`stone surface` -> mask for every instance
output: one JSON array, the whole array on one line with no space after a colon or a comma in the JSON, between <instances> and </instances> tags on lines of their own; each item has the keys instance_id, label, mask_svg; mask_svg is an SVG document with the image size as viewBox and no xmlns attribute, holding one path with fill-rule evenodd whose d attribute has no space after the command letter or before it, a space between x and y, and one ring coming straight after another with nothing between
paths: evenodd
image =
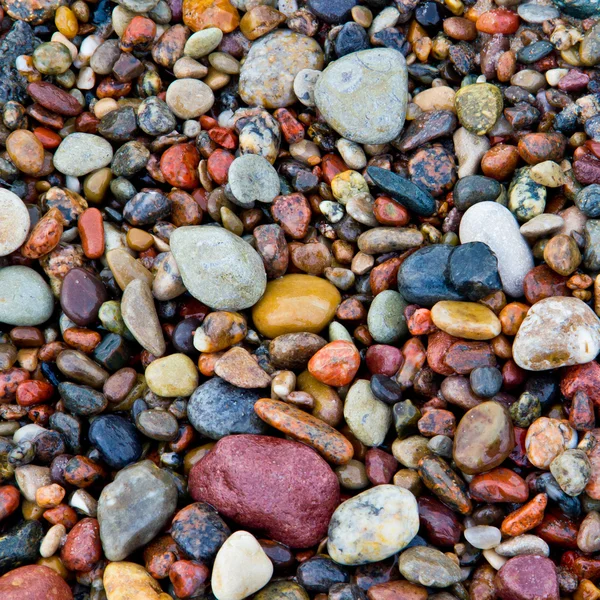
<instances>
[{"instance_id":1,"label":"stone surface","mask_svg":"<svg viewBox=\"0 0 600 600\"><path fill-rule=\"evenodd\" d=\"M68 583L52 569L46 566L38 565L28 565L10 571L0 579L0 594L3 600L73 600L73 595Z\"/></svg>"},{"instance_id":2,"label":"stone surface","mask_svg":"<svg viewBox=\"0 0 600 600\"><path fill-rule=\"evenodd\" d=\"M400 487L389 485L379 485L356 496L341 504L334 513L329 526L327 547L329 555L339 564L348 565L356 565L383 560L405 548L419 531L419 516L416 500L411 492Z\"/></svg>"},{"instance_id":3,"label":"stone surface","mask_svg":"<svg viewBox=\"0 0 600 600\"><path fill-rule=\"evenodd\" d=\"M177 490L172 477L149 461L143 461L120 471L114 481L103 489L98 502L98 518L100 525L100 534L105 556L112 561L122 560L138 548L142 547L155 537L174 513L177 500Z\"/></svg>"},{"instance_id":4,"label":"stone surface","mask_svg":"<svg viewBox=\"0 0 600 600\"><path fill-rule=\"evenodd\" d=\"M344 406L344 417L353 434L366 446L378 446L382 444L392 421L390 407L375 397L367 380L359 379L352 386L348 392Z\"/></svg>"},{"instance_id":5,"label":"stone surface","mask_svg":"<svg viewBox=\"0 0 600 600\"><path fill-rule=\"evenodd\" d=\"M483 202L474 205L465 212L460 223L459 237L462 243L479 241L487 244L498 259L498 269L504 291L509 295L517 298L523 296L523 280L525 276L533 267L533 257L527 244L520 232L518 223L510 211L497 202ZM494 223L493 228L488 224Z\"/></svg>"},{"instance_id":6,"label":"stone surface","mask_svg":"<svg viewBox=\"0 0 600 600\"><path fill-rule=\"evenodd\" d=\"M273 573L273 565L255 537L247 531L237 531L229 537L221 547L215 559L212 571L211 582L212 591L219 600L242 600L264 587L269 581Z\"/></svg>"},{"instance_id":7,"label":"stone surface","mask_svg":"<svg viewBox=\"0 0 600 600\"><path fill-rule=\"evenodd\" d=\"M277 30L256 41L252 46L240 71L239 92L243 101L250 106L263 106L267 108L277 108L291 105L297 100L293 88L294 80L297 74L304 69L322 70L323 64L323 53L318 43L311 38L288 30ZM278 57L277 61L271 60L274 55Z\"/></svg>"},{"instance_id":8,"label":"stone surface","mask_svg":"<svg viewBox=\"0 0 600 600\"><path fill-rule=\"evenodd\" d=\"M140 565L132 562L113 562L108 564L104 572L103 579L103 583L106 594L108 600L166 600L159 583Z\"/></svg>"},{"instance_id":9,"label":"stone surface","mask_svg":"<svg viewBox=\"0 0 600 600\"><path fill-rule=\"evenodd\" d=\"M399 293L392 290L385 290L377 295L372 302L368 313L367 320L369 331L375 341L384 344L390 344L398 341L408 333L404 311L407 305L405 301Z\"/></svg>"},{"instance_id":10,"label":"stone surface","mask_svg":"<svg viewBox=\"0 0 600 600\"><path fill-rule=\"evenodd\" d=\"M29 232L30 218L26 207L22 200L14 193L6 189L0 189L0 213L4 217L0 221L0 257L10 254L19 248L25 241Z\"/></svg>"},{"instance_id":11,"label":"stone surface","mask_svg":"<svg viewBox=\"0 0 600 600\"><path fill-rule=\"evenodd\" d=\"M499 89L494 85L486 83L478 83L461 87L456 95L455 102L456 110L458 118L462 126L466 128L469 132L479 135L484 135L490 131L502 113L503 104L502 95Z\"/></svg>"},{"instance_id":12,"label":"stone surface","mask_svg":"<svg viewBox=\"0 0 600 600\"><path fill-rule=\"evenodd\" d=\"M478 340L490 340L501 333L501 322L488 307L472 302L440 301L434 305L431 311L431 318L436 326L450 335L467 339Z\"/></svg>"},{"instance_id":13,"label":"stone surface","mask_svg":"<svg viewBox=\"0 0 600 600\"><path fill-rule=\"evenodd\" d=\"M245 208L252 208L255 202L271 203L280 192L280 184L278 174L272 165L264 157L253 154L245 154L235 159L229 168L228 177L229 186L237 204Z\"/></svg>"},{"instance_id":14,"label":"stone surface","mask_svg":"<svg viewBox=\"0 0 600 600\"><path fill-rule=\"evenodd\" d=\"M53 156L53 162L56 169L63 174L75 177L80 177L110 164L113 157L113 151L109 141L99 136L87 133L76 132L65 137Z\"/></svg>"},{"instance_id":15,"label":"stone surface","mask_svg":"<svg viewBox=\"0 0 600 600\"><path fill-rule=\"evenodd\" d=\"M583 302L577 298L557 296L540 300L529 311L518 332L513 345L513 356L516 363L522 368L534 371L554 369L559 367L586 363L594 359L600 350L600 321L593 311Z\"/></svg>"},{"instance_id":16,"label":"stone surface","mask_svg":"<svg viewBox=\"0 0 600 600\"><path fill-rule=\"evenodd\" d=\"M99 450L104 461L113 469L121 469L139 459L142 453L142 447L140 435L133 424L120 415L99 415L91 424L88 434L89 441Z\"/></svg>"},{"instance_id":17,"label":"stone surface","mask_svg":"<svg viewBox=\"0 0 600 600\"><path fill-rule=\"evenodd\" d=\"M406 550L400 555L399 564L399 569L402 575L412 583L418 583L425 586L430 587L442 588L447 587L461 580L461 574L459 566L452 560L437 549L428 547L416 546Z\"/></svg>"},{"instance_id":18,"label":"stone surface","mask_svg":"<svg viewBox=\"0 0 600 600\"><path fill-rule=\"evenodd\" d=\"M184 354L176 353L154 361L146 368L145 374L146 382L151 390L156 394L160 396L167 397L190 396L197 387L199 375L196 366L192 360Z\"/></svg>"},{"instance_id":19,"label":"stone surface","mask_svg":"<svg viewBox=\"0 0 600 600\"><path fill-rule=\"evenodd\" d=\"M13 569L27 563L31 563L39 558L39 547L44 535L44 529L39 521L22 521L22 522L6 529L0 536L0 573L4 574Z\"/></svg>"},{"instance_id":20,"label":"stone surface","mask_svg":"<svg viewBox=\"0 0 600 600\"><path fill-rule=\"evenodd\" d=\"M308 547L317 543L325 536L331 516L339 501L339 486L337 478L325 461L313 450L297 442L262 436L239 435L226 437L218 442L214 448L195 465L190 473L189 487L193 500L209 502L224 516L242 526L265 534L274 540L296 548ZM211 475L216 472L222 473L218 479Z\"/></svg>"},{"instance_id":21,"label":"stone surface","mask_svg":"<svg viewBox=\"0 0 600 600\"><path fill-rule=\"evenodd\" d=\"M214 377L197 388L189 399L187 410L188 418L196 430L205 436L215 440L234 434L253 434L266 433L268 426L254 413L254 404L261 397L257 390L245 390L234 386L217 377Z\"/></svg>"},{"instance_id":22,"label":"stone surface","mask_svg":"<svg viewBox=\"0 0 600 600\"><path fill-rule=\"evenodd\" d=\"M517 556L509 560L497 573L494 581L499 597L503 600L528 600L535 597L545 600L559 600L559 587L554 563L548 558L537 556Z\"/></svg>"},{"instance_id":23,"label":"stone surface","mask_svg":"<svg viewBox=\"0 0 600 600\"><path fill-rule=\"evenodd\" d=\"M407 73L405 59L401 53L390 48L375 48L348 55L329 64L316 83L314 95L316 106L325 119L340 135L354 142L373 144L386 143L397 137L402 129L406 108Z\"/></svg>"},{"instance_id":24,"label":"stone surface","mask_svg":"<svg viewBox=\"0 0 600 600\"><path fill-rule=\"evenodd\" d=\"M171 249L187 290L196 298L216 310L228 309L239 310L255 305L265 291L266 283L266 275L262 260L256 251L247 243L237 236L224 229L206 226L178 227L170 237Z\"/></svg>"},{"instance_id":25,"label":"stone surface","mask_svg":"<svg viewBox=\"0 0 600 600\"><path fill-rule=\"evenodd\" d=\"M48 320L54 310L54 300L50 288L43 278L34 270L24 266L11 266L0 269L0 321L12 325L28 326L41 324Z\"/></svg>"}]
</instances>

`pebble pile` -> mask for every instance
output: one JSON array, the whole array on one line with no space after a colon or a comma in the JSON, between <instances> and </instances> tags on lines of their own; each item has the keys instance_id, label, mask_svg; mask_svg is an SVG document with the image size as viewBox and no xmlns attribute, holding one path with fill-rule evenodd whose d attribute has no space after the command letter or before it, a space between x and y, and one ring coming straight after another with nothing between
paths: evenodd
<instances>
[{"instance_id":1,"label":"pebble pile","mask_svg":"<svg viewBox=\"0 0 600 600\"><path fill-rule=\"evenodd\" d=\"M0 0L0 600L600 600L600 235L600 0Z\"/></svg>"}]
</instances>

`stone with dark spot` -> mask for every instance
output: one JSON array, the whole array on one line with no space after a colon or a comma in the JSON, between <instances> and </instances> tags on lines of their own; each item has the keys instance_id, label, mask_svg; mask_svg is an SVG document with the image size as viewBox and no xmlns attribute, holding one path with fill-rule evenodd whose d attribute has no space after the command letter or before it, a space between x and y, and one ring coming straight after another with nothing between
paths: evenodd
<instances>
[{"instance_id":1,"label":"stone with dark spot","mask_svg":"<svg viewBox=\"0 0 600 600\"><path fill-rule=\"evenodd\" d=\"M34 25L38 25L52 18L58 7L67 4L66 0L37 0L33 1L13 0L2 0L2 6L9 16L18 21L25 21ZM19 54L25 53L26 49L17 47Z\"/></svg>"},{"instance_id":2,"label":"stone with dark spot","mask_svg":"<svg viewBox=\"0 0 600 600\"><path fill-rule=\"evenodd\" d=\"M393 144L402 152L408 152L434 139L453 133L456 128L457 122L456 115L452 112L448 110L434 110L424 112L411 122L401 139Z\"/></svg>"},{"instance_id":3,"label":"stone with dark spot","mask_svg":"<svg viewBox=\"0 0 600 600\"><path fill-rule=\"evenodd\" d=\"M68 411L73 414L80 416L91 416L102 412L106 407L108 402L104 394L95 390L90 387L69 382L63 382L58 387L59 393Z\"/></svg>"},{"instance_id":4,"label":"stone with dark spot","mask_svg":"<svg viewBox=\"0 0 600 600\"><path fill-rule=\"evenodd\" d=\"M192 468L189 478L189 490L193 500L207 502L216 508L220 514L241 526L268 536L274 540L295 548L305 548L317 544L326 534L331 515L339 502L339 484L336 476L328 465L315 451L301 443L272 437L247 435L234 435L223 438Z\"/></svg>"},{"instance_id":5,"label":"stone with dark spot","mask_svg":"<svg viewBox=\"0 0 600 600\"><path fill-rule=\"evenodd\" d=\"M367 171L368 175L378 187L387 193L408 209L420 216L431 216L435 210L435 200L428 192L413 183L389 170L377 167L369 167Z\"/></svg>"},{"instance_id":6,"label":"stone with dark spot","mask_svg":"<svg viewBox=\"0 0 600 600\"><path fill-rule=\"evenodd\" d=\"M226 539L231 535L231 531L213 508L204 502L198 502L185 507L176 514L171 525L171 535L179 547L188 555L195 560L206 563L211 562Z\"/></svg>"},{"instance_id":7,"label":"stone with dark spot","mask_svg":"<svg viewBox=\"0 0 600 600\"><path fill-rule=\"evenodd\" d=\"M345 583L349 581L350 577L349 573L342 567L326 556L314 556L300 565L297 571L297 578L300 585L309 592L316 594L322 593L327 594L332 586Z\"/></svg>"},{"instance_id":8,"label":"stone with dark spot","mask_svg":"<svg viewBox=\"0 0 600 600\"><path fill-rule=\"evenodd\" d=\"M552 0L554 4L568 15L581 19L587 18L600 13L600 0Z\"/></svg>"},{"instance_id":9,"label":"stone with dark spot","mask_svg":"<svg viewBox=\"0 0 600 600\"><path fill-rule=\"evenodd\" d=\"M153 225L159 220L168 216L171 211L171 201L168 197L157 191L142 191L128 201L123 210L123 217L130 223L135 226Z\"/></svg>"},{"instance_id":10,"label":"stone with dark spot","mask_svg":"<svg viewBox=\"0 0 600 600\"><path fill-rule=\"evenodd\" d=\"M28 520L20 523L7 530L0 535L0 574L3 574L25 563L30 563L36 561L39 556L39 549L41 541L44 536L44 530L40 522L35 520Z\"/></svg>"},{"instance_id":11,"label":"stone with dark spot","mask_svg":"<svg viewBox=\"0 0 600 600\"><path fill-rule=\"evenodd\" d=\"M566 146L566 137L559 133L531 133L523 136L519 139L518 150L520 155L528 164L533 165L549 160L556 162L560 162L565 154Z\"/></svg>"},{"instance_id":12,"label":"stone with dark spot","mask_svg":"<svg viewBox=\"0 0 600 600\"><path fill-rule=\"evenodd\" d=\"M126 142L132 139L137 128L137 124L135 112L133 108L128 106L111 111L103 116L98 125L98 134L107 139L114 142Z\"/></svg>"},{"instance_id":13,"label":"stone with dark spot","mask_svg":"<svg viewBox=\"0 0 600 600\"><path fill-rule=\"evenodd\" d=\"M204 436L217 440L226 436L234 434L258 434L267 432L268 426L254 413L254 405L261 395L257 390L237 388L218 377L214 377L197 388L189 399L187 410L188 418L194 428Z\"/></svg>"},{"instance_id":14,"label":"stone with dark spot","mask_svg":"<svg viewBox=\"0 0 600 600\"><path fill-rule=\"evenodd\" d=\"M425 148L418 150L409 161L408 166L409 175L412 182L435 197L439 196L451 190L457 180L456 165L453 155L441 146L432 146L434 147Z\"/></svg>"},{"instance_id":15,"label":"stone with dark spot","mask_svg":"<svg viewBox=\"0 0 600 600\"><path fill-rule=\"evenodd\" d=\"M321 19L327 23L336 24L342 23L350 19L350 10L357 4L357 0L308 0L308 8Z\"/></svg>"},{"instance_id":16,"label":"stone with dark spot","mask_svg":"<svg viewBox=\"0 0 600 600\"><path fill-rule=\"evenodd\" d=\"M15 21L10 30L0 42L0 106L11 100L22 102L28 97L26 93L27 79L18 73L15 64L16 58L21 54L31 55L37 43L31 26L23 21ZM15 6L23 4L20 2L15 2Z\"/></svg>"}]
</instances>

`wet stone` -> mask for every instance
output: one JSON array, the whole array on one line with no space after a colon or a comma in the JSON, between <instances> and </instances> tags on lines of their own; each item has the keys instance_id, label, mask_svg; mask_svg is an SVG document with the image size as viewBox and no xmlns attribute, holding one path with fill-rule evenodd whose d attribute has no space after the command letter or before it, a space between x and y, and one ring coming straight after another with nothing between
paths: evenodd
<instances>
[{"instance_id":1,"label":"wet stone","mask_svg":"<svg viewBox=\"0 0 600 600\"><path fill-rule=\"evenodd\" d=\"M375 341L384 344L389 344L398 341L408 333L404 311L407 304L399 293L392 290L385 290L376 296L373 301L369 310L367 320L369 331Z\"/></svg>"},{"instance_id":2,"label":"wet stone","mask_svg":"<svg viewBox=\"0 0 600 600\"><path fill-rule=\"evenodd\" d=\"M235 159L229 168L228 177L228 182L236 204L245 208L252 208L255 202L271 203L280 192L280 182L276 171L268 161L260 156L252 154L246 154Z\"/></svg>"},{"instance_id":3,"label":"wet stone","mask_svg":"<svg viewBox=\"0 0 600 600\"><path fill-rule=\"evenodd\" d=\"M497 87L491 84L485 83L478 83L461 88L456 95L456 110L458 118L462 126L472 133L479 135L486 134L494 125L502 113L503 103L501 93Z\"/></svg>"},{"instance_id":4,"label":"wet stone","mask_svg":"<svg viewBox=\"0 0 600 600\"><path fill-rule=\"evenodd\" d=\"M40 522L33 520L24 521L6 530L0 538L0 573L4 574L11 570L24 564L37 560L39 553L39 546L44 535L44 531Z\"/></svg>"},{"instance_id":5,"label":"wet stone","mask_svg":"<svg viewBox=\"0 0 600 600\"><path fill-rule=\"evenodd\" d=\"M402 575L409 581L429 587L443 588L459 582L462 579L460 569L456 563L435 548L416 546L406 550L400 555L399 564L399 569Z\"/></svg>"},{"instance_id":6,"label":"wet stone","mask_svg":"<svg viewBox=\"0 0 600 600\"><path fill-rule=\"evenodd\" d=\"M480 300L493 292L502 288L498 270L498 259L487 244L480 242L461 243L450 255L447 269L449 280L452 285L460 295L472 301Z\"/></svg>"},{"instance_id":7,"label":"wet stone","mask_svg":"<svg viewBox=\"0 0 600 600\"><path fill-rule=\"evenodd\" d=\"M400 140L393 143L404 153L413 150L419 146L440 137L448 135L455 131L457 122L455 114L451 111L447 110L442 110L438 111L428 111L423 113L413 120Z\"/></svg>"},{"instance_id":8,"label":"wet stone","mask_svg":"<svg viewBox=\"0 0 600 600\"><path fill-rule=\"evenodd\" d=\"M87 133L78 133L71 134L64 138L54 155L53 160L55 168L63 174L75 177L80 177L105 166L109 165L113 157L113 151L109 142L101 137Z\"/></svg>"},{"instance_id":9,"label":"wet stone","mask_svg":"<svg viewBox=\"0 0 600 600\"><path fill-rule=\"evenodd\" d=\"M317 107L329 125L345 138L355 142L374 144L389 142L398 136L403 126L406 107L406 93L407 77L406 64L402 55L395 50L376 48L349 55L330 63L316 83L314 96Z\"/></svg>"},{"instance_id":10,"label":"wet stone","mask_svg":"<svg viewBox=\"0 0 600 600\"><path fill-rule=\"evenodd\" d=\"M321 19L328 23L337 24L348 20L351 9L357 4L356 0L309 0L308 5L309 9Z\"/></svg>"},{"instance_id":11,"label":"wet stone","mask_svg":"<svg viewBox=\"0 0 600 600\"><path fill-rule=\"evenodd\" d=\"M11 266L0 269L0 321L12 325L37 325L45 322L52 314L54 307L54 300L49 287L43 278L34 270L24 266Z\"/></svg>"},{"instance_id":12,"label":"wet stone","mask_svg":"<svg viewBox=\"0 0 600 600\"><path fill-rule=\"evenodd\" d=\"M140 129L150 135L156 136L169 133L175 129L176 125L176 119L166 103L162 100L155 96L153 96L144 100L139 107L137 115Z\"/></svg>"},{"instance_id":13,"label":"wet stone","mask_svg":"<svg viewBox=\"0 0 600 600\"><path fill-rule=\"evenodd\" d=\"M60 298L61 308L68 317L78 325L84 326L94 322L97 318L100 307L107 299L106 289L102 282L90 272L80 268L76 268L69 271L63 281Z\"/></svg>"},{"instance_id":14,"label":"wet stone","mask_svg":"<svg viewBox=\"0 0 600 600\"><path fill-rule=\"evenodd\" d=\"M458 210L465 211L473 205L479 202L490 201L495 201L500 194L501 190L500 184L493 179L477 175L462 177L457 183L453 191L454 204Z\"/></svg>"},{"instance_id":15,"label":"wet stone","mask_svg":"<svg viewBox=\"0 0 600 600\"><path fill-rule=\"evenodd\" d=\"M142 448L139 435L133 424L121 416L117 415L99 415L93 422L89 430L89 440L100 452L104 461L113 469L121 469L139 459L142 453Z\"/></svg>"},{"instance_id":16,"label":"wet stone","mask_svg":"<svg viewBox=\"0 0 600 600\"><path fill-rule=\"evenodd\" d=\"M434 147L420 149L413 155L409 162L408 167L410 178L413 183L425 190L435 197L451 190L457 178L455 161L453 155L444 148L440 146L432 146Z\"/></svg>"},{"instance_id":17,"label":"wet stone","mask_svg":"<svg viewBox=\"0 0 600 600\"><path fill-rule=\"evenodd\" d=\"M215 376L214 378L199 386L191 396L187 408L188 418L196 430L206 437L217 440L223 437L234 434L250 433L257 434L267 432L267 425L254 413L254 404L261 396L256 390L245 390L234 386ZM224 405L222 401L222 397L228 397L228 402Z\"/></svg>"},{"instance_id":18,"label":"wet stone","mask_svg":"<svg viewBox=\"0 0 600 600\"><path fill-rule=\"evenodd\" d=\"M502 600L525 600L534 596L547 600L558 600L559 596L558 582L554 564L550 559L538 556L518 556L509 560L497 573L494 583Z\"/></svg>"},{"instance_id":19,"label":"wet stone","mask_svg":"<svg viewBox=\"0 0 600 600\"><path fill-rule=\"evenodd\" d=\"M98 392L87 386L83 386L67 382L59 384L58 390L68 410L75 415L85 416L89 416L97 414L103 411L106 407L108 402L102 393Z\"/></svg>"}]
</instances>

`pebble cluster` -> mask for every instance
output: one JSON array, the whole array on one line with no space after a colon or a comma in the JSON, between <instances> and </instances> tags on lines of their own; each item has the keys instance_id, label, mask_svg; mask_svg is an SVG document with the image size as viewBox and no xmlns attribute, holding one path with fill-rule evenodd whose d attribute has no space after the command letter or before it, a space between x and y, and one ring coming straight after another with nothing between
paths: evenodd
<instances>
[{"instance_id":1,"label":"pebble cluster","mask_svg":"<svg viewBox=\"0 0 600 600\"><path fill-rule=\"evenodd\" d=\"M0 600L600 600L600 594L600 385L600 35L600 0L77 0L0 0Z\"/></svg>"}]
</instances>

